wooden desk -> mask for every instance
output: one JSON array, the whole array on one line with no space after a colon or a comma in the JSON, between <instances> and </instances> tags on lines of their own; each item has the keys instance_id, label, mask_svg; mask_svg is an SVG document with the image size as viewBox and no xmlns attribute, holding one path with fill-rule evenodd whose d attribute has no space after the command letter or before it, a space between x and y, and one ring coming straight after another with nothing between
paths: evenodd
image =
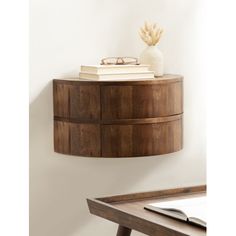
<instances>
[{"instance_id":1,"label":"wooden desk","mask_svg":"<svg viewBox=\"0 0 236 236\"><path fill-rule=\"evenodd\" d=\"M206 186L195 186L193 187L188 187L156 191L113 196L93 199L87 199L90 213L101 217L119 224L117 236L129 236L132 230L135 230L151 236L182 236L186 235L197 236L206 236L206 229L179 221L157 213L154 213L144 209L144 206L149 203L171 199L180 199L206 195Z\"/></svg>"}]
</instances>

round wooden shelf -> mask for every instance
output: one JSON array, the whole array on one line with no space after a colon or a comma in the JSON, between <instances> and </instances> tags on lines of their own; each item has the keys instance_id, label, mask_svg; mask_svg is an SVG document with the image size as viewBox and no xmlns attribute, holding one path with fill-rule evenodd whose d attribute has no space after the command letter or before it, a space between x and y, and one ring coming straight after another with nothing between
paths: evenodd
<instances>
[{"instance_id":1,"label":"round wooden shelf","mask_svg":"<svg viewBox=\"0 0 236 236\"><path fill-rule=\"evenodd\" d=\"M175 75L166 75L155 80L129 81L92 81L75 79L57 80L53 80L54 116L54 150L59 153L82 156L99 157L132 157L165 154L181 150L183 145L182 136L183 90L183 80L181 76Z\"/></svg>"}]
</instances>

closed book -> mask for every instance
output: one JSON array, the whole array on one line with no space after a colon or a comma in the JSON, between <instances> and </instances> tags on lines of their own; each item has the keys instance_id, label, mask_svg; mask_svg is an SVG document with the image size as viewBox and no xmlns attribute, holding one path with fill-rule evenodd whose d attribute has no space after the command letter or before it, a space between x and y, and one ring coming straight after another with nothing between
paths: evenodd
<instances>
[{"instance_id":1,"label":"closed book","mask_svg":"<svg viewBox=\"0 0 236 236\"><path fill-rule=\"evenodd\" d=\"M188 223L196 225L202 227L206 228L207 225L206 220L206 197L195 197L193 198L184 199L178 200L171 200L163 202L152 203L145 206L144 209L145 209L171 217L180 220L185 221Z\"/></svg>"},{"instance_id":2,"label":"closed book","mask_svg":"<svg viewBox=\"0 0 236 236\"><path fill-rule=\"evenodd\" d=\"M123 80L140 79L154 79L154 72L152 72L148 71L150 72L136 73L129 73L111 74L94 74L84 73L80 72L79 74L79 78L81 79L94 80Z\"/></svg>"},{"instance_id":3,"label":"closed book","mask_svg":"<svg viewBox=\"0 0 236 236\"><path fill-rule=\"evenodd\" d=\"M107 74L132 73L136 73L149 72L149 65L139 64L141 65L86 65L88 66L82 65L81 67L81 71L82 73L97 74Z\"/></svg>"}]
</instances>

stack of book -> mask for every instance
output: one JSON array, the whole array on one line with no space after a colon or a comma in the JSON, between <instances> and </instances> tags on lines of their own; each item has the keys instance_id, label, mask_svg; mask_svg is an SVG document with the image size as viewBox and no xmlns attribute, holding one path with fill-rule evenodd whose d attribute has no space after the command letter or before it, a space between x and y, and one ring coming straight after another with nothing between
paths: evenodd
<instances>
[{"instance_id":1,"label":"stack of book","mask_svg":"<svg viewBox=\"0 0 236 236\"><path fill-rule=\"evenodd\" d=\"M96 80L127 80L150 79L154 79L154 72L149 70L149 65L139 64L141 65L95 65L81 66L81 71L79 74L79 78L81 79Z\"/></svg>"}]
</instances>

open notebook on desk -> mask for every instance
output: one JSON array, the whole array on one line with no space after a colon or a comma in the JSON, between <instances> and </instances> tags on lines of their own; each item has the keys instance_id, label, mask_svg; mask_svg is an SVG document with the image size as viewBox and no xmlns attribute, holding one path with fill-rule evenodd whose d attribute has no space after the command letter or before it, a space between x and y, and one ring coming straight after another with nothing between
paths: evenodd
<instances>
[{"instance_id":1,"label":"open notebook on desk","mask_svg":"<svg viewBox=\"0 0 236 236\"><path fill-rule=\"evenodd\" d=\"M206 227L206 198L205 196L203 197L197 197L185 199L175 200L168 200L170 201L152 203L145 206L144 208L151 211L163 214L167 216L188 222L194 224L198 225L202 227Z\"/></svg>"}]
</instances>

